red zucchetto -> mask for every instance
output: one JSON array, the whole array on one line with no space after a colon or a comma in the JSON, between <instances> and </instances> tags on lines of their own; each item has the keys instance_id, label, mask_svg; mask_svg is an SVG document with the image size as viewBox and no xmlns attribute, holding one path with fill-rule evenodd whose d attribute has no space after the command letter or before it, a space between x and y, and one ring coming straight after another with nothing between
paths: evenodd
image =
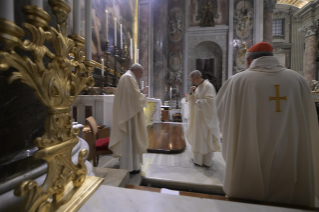
<instances>
[{"instance_id":1,"label":"red zucchetto","mask_svg":"<svg viewBox=\"0 0 319 212\"><path fill-rule=\"evenodd\" d=\"M249 48L248 52L272 52L273 50L273 48L269 43L265 42L260 42L254 45L250 48Z\"/></svg>"}]
</instances>

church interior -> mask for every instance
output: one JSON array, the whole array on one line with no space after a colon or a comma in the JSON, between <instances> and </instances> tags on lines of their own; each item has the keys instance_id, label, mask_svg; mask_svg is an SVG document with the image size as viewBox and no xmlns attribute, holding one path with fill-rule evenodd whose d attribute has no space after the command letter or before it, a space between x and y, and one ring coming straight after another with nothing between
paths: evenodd
<instances>
[{"instance_id":1,"label":"church interior","mask_svg":"<svg viewBox=\"0 0 319 212\"><path fill-rule=\"evenodd\" d=\"M223 212L240 211L263 211L276 212L319 211L319 202L317 198L314 207L300 206L229 198L223 189L226 163L220 150L211 155L212 165L208 166L195 164L191 144L186 135L190 122L189 97L192 84L189 73L199 69L203 78L212 84L217 94L228 79L245 71L247 67L245 55L252 46L263 41L272 45L274 55L283 67L293 70L305 79L313 95L314 104L319 112L319 33L319 0L9 0L0 0L0 7L0 166L0 211L219 211ZM140 64L143 68L143 75L136 80L140 93L146 97L142 112L148 137L147 150L141 156L140 171L122 169L120 160L108 146L113 132L115 103L120 81L133 64ZM220 140L223 147L223 130L220 130Z\"/></svg>"}]
</instances>

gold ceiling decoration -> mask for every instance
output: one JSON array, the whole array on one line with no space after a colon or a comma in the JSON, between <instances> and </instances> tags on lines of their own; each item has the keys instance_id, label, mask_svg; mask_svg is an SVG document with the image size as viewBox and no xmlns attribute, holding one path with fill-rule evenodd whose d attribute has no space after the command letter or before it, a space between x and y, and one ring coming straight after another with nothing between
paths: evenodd
<instances>
[{"instance_id":1,"label":"gold ceiling decoration","mask_svg":"<svg viewBox=\"0 0 319 212\"><path fill-rule=\"evenodd\" d=\"M277 3L281 4L285 4L294 6L300 8L304 7L307 3L311 1L312 0L277 0Z\"/></svg>"},{"instance_id":2,"label":"gold ceiling decoration","mask_svg":"<svg viewBox=\"0 0 319 212\"><path fill-rule=\"evenodd\" d=\"M48 114L45 125L45 135L34 140L34 145L40 149L33 155L33 159L44 159L48 165L47 176L43 185L39 185L33 180L25 181L15 189L15 196L24 196L23 211L38 212L54 211L72 198L77 191L84 190L77 199L77 204L73 204L68 210L75 210L82 204L79 200L86 200L103 180L99 179L92 179L86 175L87 171L83 158L88 154L87 150L80 151L77 166L72 161L72 150L79 140L77 136L79 132L72 127L71 105L82 90L94 85L92 74L94 64L93 61L81 61L84 53L82 52L85 42L84 38L75 34L67 36L67 17L71 9L65 1L55 0L48 0L49 4L57 20L57 26L53 27L49 25L51 19L50 15L41 8L33 5L25 5L22 9L26 17L26 22L21 25L31 34L31 40L21 40L26 32L14 23L4 19L0 19L0 41L2 48L0 52L0 71L6 71L11 67L16 70L8 80L10 84L15 80L20 80L30 86L41 103L48 107ZM31 53L32 57L26 56L21 56L15 52L15 48ZM74 60L67 57L71 52L75 55ZM51 43L51 48L47 48L44 44L46 42ZM48 65L42 61L45 57L49 59ZM70 191L69 181L73 184ZM88 186L85 190L84 185Z\"/></svg>"}]
</instances>

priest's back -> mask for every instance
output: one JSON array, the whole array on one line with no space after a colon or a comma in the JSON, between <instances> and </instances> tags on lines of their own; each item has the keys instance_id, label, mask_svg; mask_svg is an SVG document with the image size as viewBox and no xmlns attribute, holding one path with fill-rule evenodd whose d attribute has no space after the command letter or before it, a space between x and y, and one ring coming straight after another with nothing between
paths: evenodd
<instances>
[{"instance_id":1,"label":"priest's back","mask_svg":"<svg viewBox=\"0 0 319 212\"><path fill-rule=\"evenodd\" d=\"M223 156L226 162L226 169L224 187L226 194L231 197L306 206L314 206L315 182L318 172L318 162L315 158L318 151L318 125L314 103L307 82L299 74L280 65L277 58L270 56L256 59L247 70L230 78L221 89L217 97L218 114L223 133L223 144L222 148Z\"/></svg>"}]
</instances>

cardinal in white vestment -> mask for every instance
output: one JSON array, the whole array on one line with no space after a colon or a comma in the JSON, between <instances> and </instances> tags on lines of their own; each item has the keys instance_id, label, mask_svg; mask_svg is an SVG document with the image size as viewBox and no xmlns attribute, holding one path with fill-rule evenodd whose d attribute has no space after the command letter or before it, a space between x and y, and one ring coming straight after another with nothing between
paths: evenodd
<instances>
[{"instance_id":1,"label":"cardinal in white vestment","mask_svg":"<svg viewBox=\"0 0 319 212\"><path fill-rule=\"evenodd\" d=\"M216 93L214 87L208 80L204 80L200 71L196 70L190 73L190 78L192 82L195 86L191 87L191 90L188 96L190 119L188 128L186 134L188 142L192 145L193 159L195 164L200 165L211 166L213 162L213 153L220 150L220 133L216 107L215 102Z\"/></svg>"},{"instance_id":2,"label":"cardinal in white vestment","mask_svg":"<svg viewBox=\"0 0 319 212\"><path fill-rule=\"evenodd\" d=\"M109 147L113 152L114 157L120 157L120 169L124 169L128 170L132 173L138 173L140 169L140 163L142 163L142 154L146 152L148 145L148 138L143 109L146 99L144 95L140 91L137 81L143 75L143 67L138 64L133 64L130 71L128 71L120 78L114 100L113 109L113 117Z\"/></svg>"},{"instance_id":3,"label":"cardinal in white vestment","mask_svg":"<svg viewBox=\"0 0 319 212\"><path fill-rule=\"evenodd\" d=\"M247 65L248 69L231 77L226 82L220 90L217 96L216 102L223 135L222 154L226 162L224 185L224 191L230 197L293 205L313 207L315 203L315 198L319 193L319 149L318 124L314 101L311 92L305 79L295 71L287 69L280 64L277 58L273 56L273 49L271 45L265 42L261 42L251 47L246 54Z\"/></svg>"}]
</instances>

